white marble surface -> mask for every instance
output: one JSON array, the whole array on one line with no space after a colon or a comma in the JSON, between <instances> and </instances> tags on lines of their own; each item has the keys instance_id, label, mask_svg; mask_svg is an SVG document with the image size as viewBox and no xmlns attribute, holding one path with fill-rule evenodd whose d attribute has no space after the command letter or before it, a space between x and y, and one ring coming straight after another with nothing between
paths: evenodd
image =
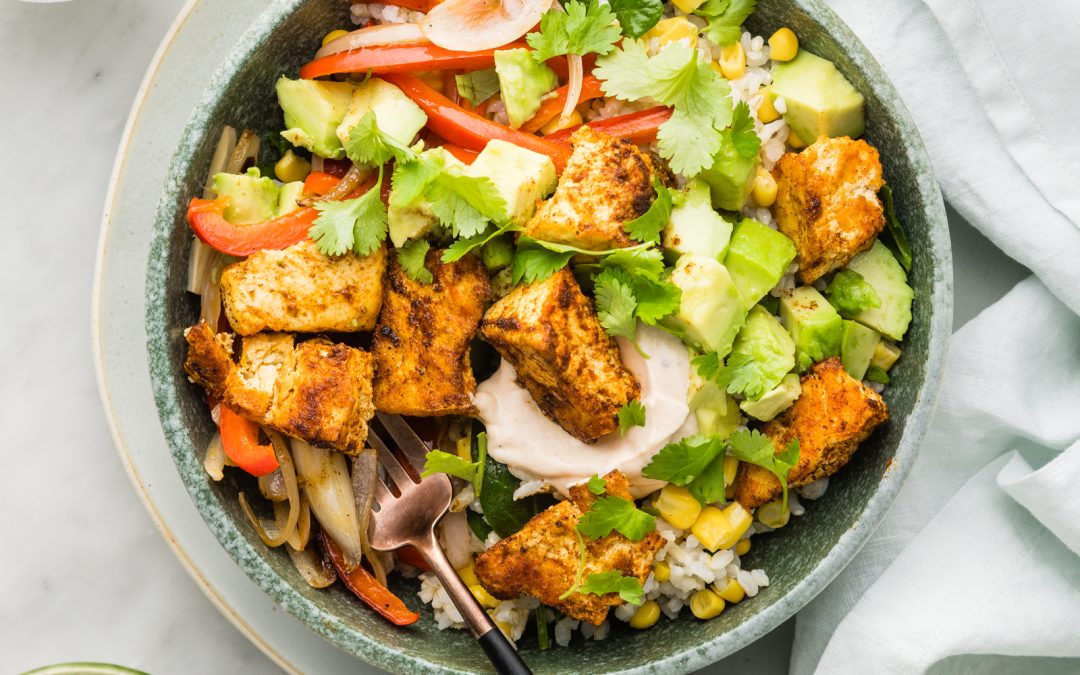
<instances>
[{"instance_id":1,"label":"white marble surface","mask_svg":"<svg viewBox=\"0 0 1080 675\"><path fill-rule=\"evenodd\" d=\"M172 556L135 495L115 453L98 398L89 343L90 292L98 228L105 189L124 121L144 70L182 0L88 0L40 5L7 1L0 4L0 61L2 68L0 191L7 208L2 219L5 241L0 247L0 353L4 354L0 404L7 477L0 492L0 509L10 552L0 564L0 671L13 672L60 661L91 660L119 663L157 673L272 671L275 667L216 611ZM952 221L956 260L957 326L1001 295L1023 275L1023 270L1000 254L966 224ZM765 673L786 672L792 622L725 661L719 670Z\"/></svg>"}]
</instances>

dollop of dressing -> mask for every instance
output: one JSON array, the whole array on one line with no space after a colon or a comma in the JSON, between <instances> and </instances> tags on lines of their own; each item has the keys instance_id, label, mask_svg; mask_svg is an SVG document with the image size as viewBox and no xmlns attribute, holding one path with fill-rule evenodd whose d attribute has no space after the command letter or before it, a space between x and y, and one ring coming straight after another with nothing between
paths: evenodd
<instances>
[{"instance_id":1,"label":"dollop of dressing","mask_svg":"<svg viewBox=\"0 0 1080 675\"><path fill-rule=\"evenodd\" d=\"M633 497L642 497L662 487L666 483L642 476L641 470L666 443L697 432L696 422L687 402L691 368L687 351L679 339L658 329L641 324L637 333L638 343L649 358L642 357L627 339L616 338L624 364L640 384L640 400L646 411L646 425L632 428L623 436L617 430L592 444L584 443L569 434L543 414L528 391L517 383L515 370L505 359L494 375L479 385L474 400L487 432L489 454L520 477L528 476L543 480L564 495L568 495L570 487L596 474L602 476L616 468L627 477Z\"/></svg>"}]
</instances>

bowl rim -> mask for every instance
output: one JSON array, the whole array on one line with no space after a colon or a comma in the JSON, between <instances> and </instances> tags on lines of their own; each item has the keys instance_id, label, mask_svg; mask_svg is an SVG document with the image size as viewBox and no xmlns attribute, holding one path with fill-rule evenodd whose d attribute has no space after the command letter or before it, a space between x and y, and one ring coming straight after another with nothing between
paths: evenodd
<instances>
[{"instance_id":1,"label":"bowl rim","mask_svg":"<svg viewBox=\"0 0 1080 675\"><path fill-rule=\"evenodd\" d=\"M771 605L733 629L696 646L620 672L630 673L690 671L707 665L747 645L776 628L821 592L850 562L875 531L907 477L927 431L936 404L951 331L952 311L952 257L943 202L922 140L907 109L886 74L859 39L822 0L791 0L793 5L827 27L831 37L852 60L895 123L906 132L904 147L908 162L917 169L918 190L926 206L925 213L929 226L929 253L937 262L928 300L931 308L925 376L889 467L854 524L807 575ZM188 148L203 133L221 91L271 33L307 0L277 0L258 16L211 77L180 136L179 146L172 156L157 210L147 270L145 327L154 399L170 450L184 484L202 518L222 546L249 577L281 607L336 646L382 668L396 670L406 658L411 666L444 672L461 672L418 656L406 655L378 642L299 593L264 561L263 553L250 543L231 519L218 517L204 505L212 503L208 482L186 480L194 454L180 439L179 401L170 376L151 365L168 361L166 311L161 295L165 269L154 262L162 260L173 219L161 216L172 213L176 202L169 197L192 153ZM141 88L133 112L144 97ZM190 2L177 21L195 4ZM107 212L102 229L109 224Z\"/></svg>"}]
</instances>

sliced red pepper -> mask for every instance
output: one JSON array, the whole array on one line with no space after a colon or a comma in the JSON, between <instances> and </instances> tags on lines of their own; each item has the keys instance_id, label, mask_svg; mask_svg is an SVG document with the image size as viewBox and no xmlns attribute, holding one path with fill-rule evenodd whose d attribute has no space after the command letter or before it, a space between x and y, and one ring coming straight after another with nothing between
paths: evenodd
<instances>
[{"instance_id":1,"label":"sliced red pepper","mask_svg":"<svg viewBox=\"0 0 1080 675\"><path fill-rule=\"evenodd\" d=\"M521 131L532 133L536 132L549 122L560 115L566 103L569 92L569 86L565 85L555 90L555 96L545 99L535 115L521 126ZM594 76L588 75L583 78L579 103L603 97L605 95L601 87L601 81Z\"/></svg>"},{"instance_id":2,"label":"sliced red pepper","mask_svg":"<svg viewBox=\"0 0 1080 675\"><path fill-rule=\"evenodd\" d=\"M426 572L431 572L431 567L415 548L411 546L406 546L394 551L400 561Z\"/></svg>"},{"instance_id":3,"label":"sliced red pepper","mask_svg":"<svg viewBox=\"0 0 1080 675\"><path fill-rule=\"evenodd\" d=\"M344 556L340 549L326 533L322 531L321 536L322 544L344 585L367 605L395 625L404 626L415 623L419 618L419 614L409 610L403 601L385 587L361 565L347 571Z\"/></svg>"},{"instance_id":4,"label":"sliced red pepper","mask_svg":"<svg viewBox=\"0 0 1080 675\"><path fill-rule=\"evenodd\" d=\"M625 138L636 144L645 144L656 140L659 127L671 117L671 109L661 106L610 118L589 122L588 126L594 130L618 138ZM569 144L572 133L582 125L564 129L545 137L549 141L561 144Z\"/></svg>"},{"instance_id":5,"label":"sliced red pepper","mask_svg":"<svg viewBox=\"0 0 1080 675\"><path fill-rule=\"evenodd\" d=\"M279 465L272 445L259 445L259 425L241 416L223 404L220 408L220 430L223 450L227 457L240 468L256 477L265 475L277 469Z\"/></svg>"},{"instance_id":6,"label":"sliced red pepper","mask_svg":"<svg viewBox=\"0 0 1080 675\"><path fill-rule=\"evenodd\" d=\"M212 200L193 198L189 205L187 216L190 227L203 242L220 252L236 256L247 256L261 250L285 248L305 239L319 213L312 207L301 208L279 217L265 222L247 225L236 225L228 222L223 214L228 198Z\"/></svg>"},{"instance_id":7,"label":"sliced red pepper","mask_svg":"<svg viewBox=\"0 0 1080 675\"><path fill-rule=\"evenodd\" d=\"M399 88L423 109L428 116L428 127L452 144L480 152L490 140L497 138L550 157L554 163L557 171L561 171L565 166L570 154L570 149L563 145L501 125L453 104L450 100L414 75L403 73L394 73L384 78Z\"/></svg>"},{"instance_id":8,"label":"sliced red pepper","mask_svg":"<svg viewBox=\"0 0 1080 675\"><path fill-rule=\"evenodd\" d=\"M368 47L345 51L320 58L310 62L301 67L299 74L301 78L311 79L334 74L371 72L375 74L402 73L419 70L436 71L451 69L476 70L494 67L494 48L471 52L449 50L430 44L404 44ZM508 49L527 46L523 42L510 44L498 49Z\"/></svg>"},{"instance_id":9,"label":"sliced red pepper","mask_svg":"<svg viewBox=\"0 0 1080 675\"><path fill-rule=\"evenodd\" d=\"M304 186L303 191L305 194L321 196L328 192L340 182L340 177L327 172L318 172L314 171L309 173L304 182Z\"/></svg>"}]
</instances>

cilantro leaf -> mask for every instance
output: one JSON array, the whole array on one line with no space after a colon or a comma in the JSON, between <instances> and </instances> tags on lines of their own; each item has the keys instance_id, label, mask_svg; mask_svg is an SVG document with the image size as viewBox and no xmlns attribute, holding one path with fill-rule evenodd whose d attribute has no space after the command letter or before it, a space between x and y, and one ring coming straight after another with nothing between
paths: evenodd
<instances>
[{"instance_id":1,"label":"cilantro leaf","mask_svg":"<svg viewBox=\"0 0 1080 675\"><path fill-rule=\"evenodd\" d=\"M377 125L377 120L374 112L367 112L349 131L344 145L346 156L355 163L375 166L384 164L391 159L397 159L401 161L410 161L416 158L416 153L400 141L380 131Z\"/></svg>"},{"instance_id":2,"label":"cilantro leaf","mask_svg":"<svg viewBox=\"0 0 1080 675\"><path fill-rule=\"evenodd\" d=\"M462 237L472 237L485 231L490 220L500 220L505 216L506 203L489 178L480 176L476 177L463 174L458 167L446 167L443 172L437 175L427 192L427 198L432 212L440 222L451 228L455 235Z\"/></svg>"},{"instance_id":3,"label":"cilantro leaf","mask_svg":"<svg viewBox=\"0 0 1080 675\"><path fill-rule=\"evenodd\" d=\"M658 452L644 468L641 473L646 477L665 481L680 486L686 486L702 474L714 459L721 455L724 449L724 443L719 437L697 435L684 438L677 442L668 444Z\"/></svg>"},{"instance_id":4,"label":"cilantro leaf","mask_svg":"<svg viewBox=\"0 0 1080 675\"><path fill-rule=\"evenodd\" d=\"M357 255L366 256L376 250L386 238L388 227L386 207L381 198L381 170L380 179L367 193L355 199L336 201L317 201L315 207L320 213L309 230L308 235L315 243L319 251L326 255L338 256L352 249Z\"/></svg>"},{"instance_id":5,"label":"cilantro leaf","mask_svg":"<svg viewBox=\"0 0 1080 675\"><path fill-rule=\"evenodd\" d=\"M408 242L396 251L399 264L410 278L420 283L429 284L433 282L433 273L425 267L426 256L430 248L429 241L421 239L416 239Z\"/></svg>"},{"instance_id":6,"label":"cilantro leaf","mask_svg":"<svg viewBox=\"0 0 1080 675\"><path fill-rule=\"evenodd\" d=\"M886 220L888 239L892 241L882 242L888 245L905 271L910 271L912 263L912 252L903 227L895 213L893 195L891 189L886 185L881 188L879 195L883 204Z\"/></svg>"},{"instance_id":7,"label":"cilantro leaf","mask_svg":"<svg viewBox=\"0 0 1080 675\"><path fill-rule=\"evenodd\" d=\"M709 22L703 32L713 42L722 47L736 42L740 39L742 32L741 26L755 9L757 0L709 0L694 12L707 17Z\"/></svg>"},{"instance_id":8,"label":"cilantro leaf","mask_svg":"<svg viewBox=\"0 0 1080 675\"><path fill-rule=\"evenodd\" d=\"M421 474L422 478L438 473L443 473L461 478L475 484L478 476L479 466L478 462L469 462L456 455L439 450L431 450L426 454L424 469Z\"/></svg>"},{"instance_id":9,"label":"cilantro leaf","mask_svg":"<svg viewBox=\"0 0 1080 675\"><path fill-rule=\"evenodd\" d=\"M592 494L601 495L606 491L606 480L594 474L587 482L587 488Z\"/></svg>"},{"instance_id":10,"label":"cilantro leaf","mask_svg":"<svg viewBox=\"0 0 1080 675\"><path fill-rule=\"evenodd\" d=\"M703 505L711 504L725 501L726 478L724 468L725 453L721 451L695 478L687 487L691 494Z\"/></svg>"},{"instance_id":11,"label":"cilantro leaf","mask_svg":"<svg viewBox=\"0 0 1080 675\"><path fill-rule=\"evenodd\" d=\"M678 310L681 303L681 289L668 281L650 278L639 275L634 275L634 287L638 302L636 314L639 319L648 325L655 326L662 319Z\"/></svg>"},{"instance_id":12,"label":"cilantro leaf","mask_svg":"<svg viewBox=\"0 0 1080 675\"><path fill-rule=\"evenodd\" d=\"M525 39L533 50L533 57L542 62L557 56L571 54L583 55L591 53L608 54L622 35L616 21L616 15L608 5L591 0L587 2L566 2L562 9L554 9L547 12L541 17L540 32L529 33Z\"/></svg>"},{"instance_id":13,"label":"cilantro leaf","mask_svg":"<svg viewBox=\"0 0 1080 675\"><path fill-rule=\"evenodd\" d=\"M670 191L654 176L653 183L656 195L652 203L645 213L624 225L631 238L641 242L659 242L660 234L667 225L670 220L673 205Z\"/></svg>"},{"instance_id":14,"label":"cilantro leaf","mask_svg":"<svg viewBox=\"0 0 1080 675\"><path fill-rule=\"evenodd\" d=\"M559 596L559 600L564 600L580 588L582 575L584 570L586 555L586 547L580 531L577 529L574 530L577 540L579 555L574 580L564 593Z\"/></svg>"},{"instance_id":15,"label":"cilantro leaf","mask_svg":"<svg viewBox=\"0 0 1080 675\"><path fill-rule=\"evenodd\" d=\"M607 268L594 277L594 291L597 313L600 323L610 335L626 337L636 344L636 325L635 310L637 304L629 275L619 268Z\"/></svg>"},{"instance_id":16,"label":"cilantro leaf","mask_svg":"<svg viewBox=\"0 0 1080 675\"><path fill-rule=\"evenodd\" d=\"M390 204L396 209L402 209L410 206L420 199L435 179L445 169L445 163L441 154L425 152L420 154L414 161L396 163L392 176L392 189L390 197Z\"/></svg>"},{"instance_id":17,"label":"cilantro leaf","mask_svg":"<svg viewBox=\"0 0 1080 675\"><path fill-rule=\"evenodd\" d=\"M458 92L461 97L467 99L473 106L477 106L484 101L490 98L499 92L500 86L497 74L493 67L488 69L475 71L470 73L458 74L454 77Z\"/></svg>"},{"instance_id":18,"label":"cilantro leaf","mask_svg":"<svg viewBox=\"0 0 1080 675\"><path fill-rule=\"evenodd\" d=\"M485 231L474 236L457 239L444 251L442 258L443 263L449 263L457 261L473 250L483 246L500 235L513 231L517 231L521 228L511 222L498 228L489 228Z\"/></svg>"},{"instance_id":19,"label":"cilantro leaf","mask_svg":"<svg viewBox=\"0 0 1080 675\"><path fill-rule=\"evenodd\" d=\"M740 394L752 400L760 399L765 393L775 385L771 380L772 376L766 364L747 354L733 353L728 359L726 364L719 370L713 379L720 386L724 388L731 394Z\"/></svg>"},{"instance_id":20,"label":"cilantro leaf","mask_svg":"<svg viewBox=\"0 0 1080 675\"><path fill-rule=\"evenodd\" d=\"M637 508L633 501L609 495L598 498L579 520L577 530L589 539L600 539L615 530L632 541L639 541L655 529L655 517Z\"/></svg>"},{"instance_id":21,"label":"cilantro leaf","mask_svg":"<svg viewBox=\"0 0 1080 675\"><path fill-rule=\"evenodd\" d=\"M858 272L848 269L842 269L836 273L825 292L829 302L845 317L850 317L864 310L879 307L881 303L880 298L875 289Z\"/></svg>"},{"instance_id":22,"label":"cilantro leaf","mask_svg":"<svg viewBox=\"0 0 1080 675\"><path fill-rule=\"evenodd\" d=\"M618 19L623 34L632 38L639 38L656 25L663 16L663 0L609 0L609 4Z\"/></svg>"},{"instance_id":23,"label":"cilantro leaf","mask_svg":"<svg viewBox=\"0 0 1080 675\"><path fill-rule=\"evenodd\" d=\"M636 426L644 427L646 423L646 408L637 400L633 400L621 407L617 414L619 419L621 435L625 435L628 430Z\"/></svg>"},{"instance_id":24,"label":"cilantro leaf","mask_svg":"<svg viewBox=\"0 0 1080 675\"><path fill-rule=\"evenodd\" d=\"M622 600L631 604L640 604L645 596L641 583L634 577L623 576L619 570L610 570L603 572L590 574L581 585L577 592L585 594L604 595L610 593L618 593Z\"/></svg>"},{"instance_id":25,"label":"cilantro leaf","mask_svg":"<svg viewBox=\"0 0 1080 675\"><path fill-rule=\"evenodd\" d=\"M515 285L523 281L528 284L545 280L568 264L571 258L575 255L575 251L555 251L526 236L519 238L517 251L512 264L512 281Z\"/></svg>"},{"instance_id":26,"label":"cilantro leaf","mask_svg":"<svg viewBox=\"0 0 1080 675\"><path fill-rule=\"evenodd\" d=\"M740 156L749 160L756 157L760 149L761 141L755 130L755 125L748 106L745 102L739 101L734 110L730 130L732 143Z\"/></svg>"},{"instance_id":27,"label":"cilantro leaf","mask_svg":"<svg viewBox=\"0 0 1080 675\"><path fill-rule=\"evenodd\" d=\"M886 371L879 366L875 365L870 365L865 376L869 381L881 384L889 384L890 378Z\"/></svg>"},{"instance_id":28,"label":"cilantro leaf","mask_svg":"<svg viewBox=\"0 0 1080 675\"><path fill-rule=\"evenodd\" d=\"M691 363L701 377L710 380L715 380L718 373L722 365L718 352L709 352L695 356L691 359Z\"/></svg>"},{"instance_id":29,"label":"cilantro leaf","mask_svg":"<svg viewBox=\"0 0 1080 675\"><path fill-rule=\"evenodd\" d=\"M787 479L791 470L798 462L800 450L798 439L794 438L782 451L778 452L772 439L755 430L741 430L732 433L728 441L728 451L739 460L762 467L775 475L782 486L784 509L787 504L788 488Z\"/></svg>"},{"instance_id":30,"label":"cilantro leaf","mask_svg":"<svg viewBox=\"0 0 1080 675\"><path fill-rule=\"evenodd\" d=\"M659 249L651 246L639 246L610 252L598 265L601 272L608 270L619 270L622 279L627 280L632 290L636 305L634 309L634 316L649 325L656 325L661 319L677 310L681 300L681 290L664 277L665 271L662 254Z\"/></svg>"}]
</instances>

